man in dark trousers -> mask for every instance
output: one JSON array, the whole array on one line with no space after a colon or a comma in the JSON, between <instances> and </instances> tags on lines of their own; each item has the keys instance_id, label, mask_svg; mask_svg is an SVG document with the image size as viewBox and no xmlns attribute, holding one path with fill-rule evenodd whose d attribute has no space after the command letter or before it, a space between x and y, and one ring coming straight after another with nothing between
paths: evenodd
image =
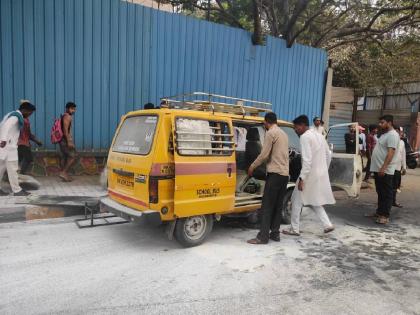
<instances>
[{"instance_id":1,"label":"man in dark trousers","mask_svg":"<svg viewBox=\"0 0 420 315\"><path fill-rule=\"evenodd\" d=\"M352 126L349 126L349 132L345 134L345 141L346 149L346 153L351 154L355 154L356 152L356 144L360 142L358 141L356 141L356 130L354 125L350 125Z\"/></svg>"},{"instance_id":2,"label":"man in dark trousers","mask_svg":"<svg viewBox=\"0 0 420 315\"><path fill-rule=\"evenodd\" d=\"M251 165L248 170L248 175L251 176L256 168L266 161L267 168L267 175L262 204L262 220L259 233L256 238L247 241L251 244L267 244L270 239L277 242L280 241L280 227L282 212L283 199L286 192L289 175L289 165L288 142L288 138L285 132L278 127L276 114L270 112L265 115L264 125L267 131L261 153Z\"/></svg>"},{"instance_id":3,"label":"man in dark trousers","mask_svg":"<svg viewBox=\"0 0 420 315\"><path fill-rule=\"evenodd\" d=\"M397 157L397 152L399 147L400 137L393 127L393 115L385 115L380 118L379 127L381 130L381 136L378 140L372 154L370 171L374 173L376 190L378 195L378 206L375 214L370 215L375 218L378 224L385 224L389 223L389 217L393 202L393 179L396 167Z\"/></svg>"},{"instance_id":4,"label":"man in dark trousers","mask_svg":"<svg viewBox=\"0 0 420 315\"><path fill-rule=\"evenodd\" d=\"M66 105L66 112L62 116L62 124L63 138L59 144L62 160L61 162L62 166L62 172L58 175L62 180L68 182L72 181L72 180L68 173L70 168L74 163L76 161L77 155L73 138L72 133L72 126L73 116L76 111L76 104L72 102L68 102Z\"/></svg>"},{"instance_id":5,"label":"man in dark trousers","mask_svg":"<svg viewBox=\"0 0 420 315\"><path fill-rule=\"evenodd\" d=\"M364 180L364 181L368 181L368 180L370 176L370 170L371 160L372 154L377 142L377 137L378 127L375 125L370 125L369 128L369 134L367 135L366 146L366 154L367 158L366 173Z\"/></svg>"}]
</instances>

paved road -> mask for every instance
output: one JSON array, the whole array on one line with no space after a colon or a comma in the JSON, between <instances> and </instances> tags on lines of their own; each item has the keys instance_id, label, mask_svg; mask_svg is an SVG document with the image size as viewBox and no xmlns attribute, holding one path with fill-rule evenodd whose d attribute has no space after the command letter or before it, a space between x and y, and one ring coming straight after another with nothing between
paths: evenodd
<instances>
[{"instance_id":1,"label":"paved road","mask_svg":"<svg viewBox=\"0 0 420 315\"><path fill-rule=\"evenodd\" d=\"M375 196L373 190L365 190L359 200L340 199L335 207L330 207L329 212L338 229L330 235L323 235L317 221L308 210L303 217L303 233L301 238L283 237L281 243L271 243L266 246L251 246L244 242L256 233L236 223L218 224L207 242L199 247L188 249L180 248L177 243L166 240L162 229L127 224L78 230L71 218L0 224L0 314L82 313L191 314L227 313L238 314L420 314L420 205L420 169L405 177L403 191L398 197L405 207L393 213L393 223L387 227L378 227L362 215L373 209Z\"/></svg>"}]
</instances>

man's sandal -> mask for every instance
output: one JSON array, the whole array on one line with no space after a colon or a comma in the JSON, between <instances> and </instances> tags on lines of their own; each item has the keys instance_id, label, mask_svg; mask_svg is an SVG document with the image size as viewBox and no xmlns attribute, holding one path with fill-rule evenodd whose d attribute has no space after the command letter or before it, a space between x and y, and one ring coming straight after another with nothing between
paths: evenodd
<instances>
[{"instance_id":1,"label":"man's sandal","mask_svg":"<svg viewBox=\"0 0 420 315\"><path fill-rule=\"evenodd\" d=\"M71 177L63 175L64 174L60 174L58 175L60 179L61 179L65 182L72 182L73 180Z\"/></svg>"},{"instance_id":2,"label":"man's sandal","mask_svg":"<svg viewBox=\"0 0 420 315\"><path fill-rule=\"evenodd\" d=\"M282 230L282 233L286 235L295 236L300 236L300 233L298 233L292 230Z\"/></svg>"},{"instance_id":3,"label":"man's sandal","mask_svg":"<svg viewBox=\"0 0 420 315\"><path fill-rule=\"evenodd\" d=\"M378 216L377 220L376 221L377 224L380 224L385 225L389 223L389 218L382 216Z\"/></svg>"},{"instance_id":4,"label":"man's sandal","mask_svg":"<svg viewBox=\"0 0 420 315\"><path fill-rule=\"evenodd\" d=\"M331 232L335 230L335 229L332 225L331 227L324 229L324 233L326 234Z\"/></svg>"}]
</instances>

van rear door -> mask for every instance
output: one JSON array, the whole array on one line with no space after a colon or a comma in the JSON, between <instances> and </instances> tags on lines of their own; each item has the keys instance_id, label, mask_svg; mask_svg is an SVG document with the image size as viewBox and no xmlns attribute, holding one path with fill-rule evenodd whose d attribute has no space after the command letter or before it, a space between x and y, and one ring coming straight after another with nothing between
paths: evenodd
<instances>
[{"instance_id":1,"label":"van rear door","mask_svg":"<svg viewBox=\"0 0 420 315\"><path fill-rule=\"evenodd\" d=\"M332 151L332 160L329 169L329 174L331 186L345 190L349 197L355 197L359 196L362 182L362 159L360 153L358 123L345 123L331 126L328 132L327 140ZM349 130L354 128L354 134Z\"/></svg>"},{"instance_id":2,"label":"van rear door","mask_svg":"<svg viewBox=\"0 0 420 315\"><path fill-rule=\"evenodd\" d=\"M232 124L230 119L217 117L209 119L186 114L178 115L173 113L172 120L173 128L175 171L175 190L174 194L175 216L182 217L225 212L234 210L236 178L236 167L233 138Z\"/></svg>"},{"instance_id":3,"label":"van rear door","mask_svg":"<svg viewBox=\"0 0 420 315\"><path fill-rule=\"evenodd\" d=\"M123 204L136 209L143 210L149 208L149 180L148 175L150 171L152 163L154 140L159 120L158 115L144 115L128 116L123 120L113 143L110 155L108 159L108 171L109 193L112 198Z\"/></svg>"}]
</instances>

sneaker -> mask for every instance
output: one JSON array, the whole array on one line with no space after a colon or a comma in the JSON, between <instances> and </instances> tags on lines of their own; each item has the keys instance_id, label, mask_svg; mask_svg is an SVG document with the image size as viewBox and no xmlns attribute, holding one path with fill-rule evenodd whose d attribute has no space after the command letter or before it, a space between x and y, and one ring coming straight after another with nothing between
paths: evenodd
<instances>
[{"instance_id":1,"label":"sneaker","mask_svg":"<svg viewBox=\"0 0 420 315\"><path fill-rule=\"evenodd\" d=\"M13 196L28 196L32 194L24 190L22 190L17 193L13 193Z\"/></svg>"},{"instance_id":2,"label":"sneaker","mask_svg":"<svg viewBox=\"0 0 420 315\"><path fill-rule=\"evenodd\" d=\"M0 197L4 196L8 196L9 194L0 189Z\"/></svg>"},{"instance_id":3,"label":"sneaker","mask_svg":"<svg viewBox=\"0 0 420 315\"><path fill-rule=\"evenodd\" d=\"M276 242L280 242L280 235L278 234L270 234L269 239L270 239Z\"/></svg>"}]
</instances>

